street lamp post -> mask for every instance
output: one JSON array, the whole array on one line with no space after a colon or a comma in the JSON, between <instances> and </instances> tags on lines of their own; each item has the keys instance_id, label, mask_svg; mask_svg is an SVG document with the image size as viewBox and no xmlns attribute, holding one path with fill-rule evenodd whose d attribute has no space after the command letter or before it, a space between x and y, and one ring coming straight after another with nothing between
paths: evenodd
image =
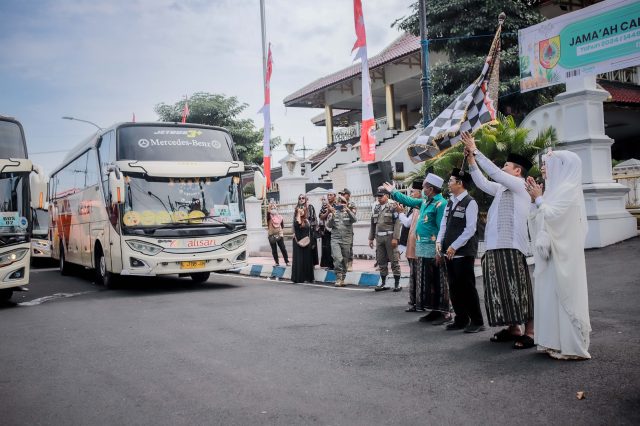
<instances>
[{"instance_id":1,"label":"street lamp post","mask_svg":"<svg viewBox=\"0 0 640 426\"><path fill-rule=\"evenodd\" d=\"M427 0L419 0L419 21L421 44L422 79L421 77L422 99L423 128L427 127L431 120L430 101L429 66L429 46L427 22L427 17L426 13L427 9Z\"/></svg>"},{"instance_id":2,"label":"street lamp post","mask_svg":"<svg viewBox=\"0 0 640 426\"><path fill-rule=\"evenodd\" d=\"M99 130L103 130L103 128L92 122L87 120L80 119L73 117L67 116L63 116L62 119L79 121L82 122L90 124L94 126Z\"/></svg>"}]
</instances>

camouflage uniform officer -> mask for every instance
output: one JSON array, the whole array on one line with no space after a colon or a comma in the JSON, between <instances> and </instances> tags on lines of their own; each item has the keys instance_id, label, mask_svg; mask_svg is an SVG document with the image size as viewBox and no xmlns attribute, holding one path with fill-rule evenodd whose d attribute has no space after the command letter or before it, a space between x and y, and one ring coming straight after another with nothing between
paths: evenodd
<instances>
[{"instance_id":1,"label":"camouflage uniform officer","mask_svg":"<svg viewBox=\"0 0 640 426\"><path fill-rule=\"evenodd\" d=\"M348 208L355 214L357 213L357 207L355 203L350 200L351 193L348 188L344 188L339 194L343 196L346 200ZM353 257L353 227L352 230L352 243L350 249L349 258L347 264L347 271L352 271Z\"/></svg>"},{"instance_id":2,"label":"camouflage uniform officer","mask_svg":"<svg viewBox=\"0 0 640 426\"><path fill-rule=\"evenodd\" d=\"M347 264L353 243L353 225L357 220L355 212L349 208L346 199L340 195L336 199L337 203L328 206L329 215L327 225L332 229L331 236L331 249L336 275L335 287L341 287L345 286L344 281L347 268Z\"/></svg>"},{"instance_id":3,"label":"camouflage uniform officer","mask_svg":"<svg viewBox=\"0 0 640 426\"><path fill-rule=\"evenodd\" d=\"M371 224L369 236L369 246L373 249L374 238L376 242L376 256L377 262L380 268L381 284L375 288L376 291L387 290L386 283L386 278L388 274L388 262L391 262L391 266L395 281L394 286L394 291L400 291L400 275L399 254L397 247L402 225L396 210L396 202L389 200L389 193L383 186L379 186L377 192L377 199L379 204L375 206L371 220Z\"/></svg>"}]
</instances>

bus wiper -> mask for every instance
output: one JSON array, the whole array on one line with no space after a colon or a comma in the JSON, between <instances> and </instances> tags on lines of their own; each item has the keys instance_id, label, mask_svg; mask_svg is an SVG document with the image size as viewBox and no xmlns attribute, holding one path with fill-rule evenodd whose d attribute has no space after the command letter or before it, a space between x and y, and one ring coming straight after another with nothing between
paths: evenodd
<instances>
[{"instance_id":1,"label":"bus wiper","mask_svg":"<svg viewBox=\"0 0 640 426\"><path fill-rule=\"evenodd\" d=\"M198 223L198 225L212 226L223 226L229 230L234 230L235 226L219 220L213 217L207 217L207 219L211 219L217 222L216 224L206 223ZM197 220L199 219L187 218L182 219L178 219L172 222L164 223L162 224L162 228L177 224L182 225L190 225L192 224L187 222Z\"/></svg>"}]
</instances>

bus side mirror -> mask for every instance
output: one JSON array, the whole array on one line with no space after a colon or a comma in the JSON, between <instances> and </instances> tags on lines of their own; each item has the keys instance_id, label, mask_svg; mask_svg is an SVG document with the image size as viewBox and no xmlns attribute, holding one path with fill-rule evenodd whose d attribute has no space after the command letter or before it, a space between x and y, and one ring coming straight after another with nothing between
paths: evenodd
<instances>
[{"instance_id":1,"label":"bus side mirror","mask_svg":"<svg viewBox=\"0 0 640 426\"><path fill-rule=\"evenodd\" d=\"M34 209L47 209L47 180L39 166L33 165L33 171L30 175L30 206Z\"/></svg>"},{"instance_id":2,"label":"bus side mirror","mask_svg":"<svg viewBox=\"0 0 640 426\"><path fill-rule=\"evenodd\" d=\"M260 200L264 199L266 195L266 179L264 175L259 169L254 172L254 189L256 198Z\"/></svg>"},{"instance_id":3,"label":"bus side mirror","mask_svg":"<svg viewBox=\"0 0 640 426\"><path fill-rule=\"evenodd\" d=\"M119 173L115 170L109 171L109 186L111 198L111 202L114 204L120 204L124 203L124 192L125 190L124 181L121 173Z\"/></svg>"}]
</instances>

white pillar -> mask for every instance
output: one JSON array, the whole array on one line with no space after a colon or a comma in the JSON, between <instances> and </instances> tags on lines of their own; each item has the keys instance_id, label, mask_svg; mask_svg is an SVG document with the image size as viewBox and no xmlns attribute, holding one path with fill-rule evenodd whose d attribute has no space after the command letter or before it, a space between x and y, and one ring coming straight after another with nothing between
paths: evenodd
<instances>
[{"instance_id":1,"label":"white pillar","mask_svg":"<svg viewBox=\"0 0 640 426\"><path fill-rule=\"evenodd\" d=\"M351 192L355 194L372 193L372 190L370 180L370 176L367 163L362 163L360 160L344 167L344 172L346 177L347 187Z\"/></svg>"},{"instance_id":2,"label":"white pillar","mask_svg":"<svg viewBox=\"0 0 640 426\"><path fill-rule=\"evenodd\" d=\"M604 124L603 101L609 97L608 92L597 88L595 76L572 80L567 83L567 91L556 96L555 100L560 108L562 131L562 138L558 148L571 150L581 157L583 170L583 188L589 226L586 244L586 248L603 247L637 235L635 219L625 210L625 197L628 189L612 180L611 147L614 141L604 134Z\"/></svg>"},{"instance_id":3,"label":"white pillar","mask_svg":"<svg viewBox=\"0 0 640 426\"><path fill-rule=\"evenodd\" d=\"M278 186L280 197L279 203L282 204L295 203L299 194L305 194L306 192L305 184L310 181L308 176L285 176L275 180Z\"/></svg>"},{"instance_id":4,"label":"white pillar","mask_svg":"<svg viewBox=\"0 0 640 426\"><path fill-rule=\"evenodd\" d=\"M262 201L253 196L245 199L245 209L248 238L248 256L259 256L261 251L265 251L263 245L268 247L267 230L262 225Z\"/></svg>"}]
</instances>

